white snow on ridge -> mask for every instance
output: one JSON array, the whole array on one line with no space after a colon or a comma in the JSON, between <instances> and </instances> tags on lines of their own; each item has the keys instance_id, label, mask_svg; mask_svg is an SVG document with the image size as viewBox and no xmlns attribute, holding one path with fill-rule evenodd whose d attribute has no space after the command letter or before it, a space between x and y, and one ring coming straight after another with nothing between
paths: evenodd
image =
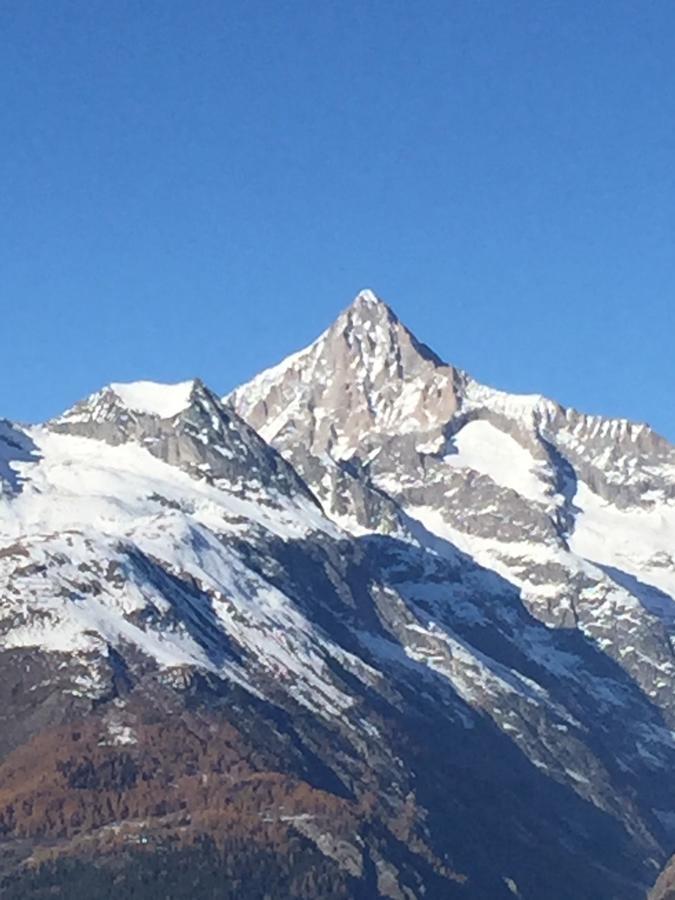
<instances>
[{"instance_id":1,"label":"white snow on ridge","mask_svg":"<svg viewBox=\"0 0 675 900\"><path fill-rule=\"evenodd\" d=\"M371 288L363 288L358 293L355 299L354 303L361 302L368 306L376 306L382 302Z\"/></svg>"},{"instance_id":2,"label":"white snow on ridge","mask_svg":"<svg viewBox=\"0 0 675 900\"><path fill-rule=\"evenodd\" d=\"M496 413L526 424L531 425L541 418L552 417L556 412L558 408L556 403L540 394L514 394L499 390L483 384L472 379L468 379L464 391L464 404L468 409L475 408L479 409L485 407Z\"/></svg>"},{"instance_id":3,"label":"white snow on ridge","mask_svg":"<svg viewBox=\"0 0 675 900\"><path fill-rule=\"evenodd\" d=\"M172 418L189 406L191 393L194 386L194 379L174 384L167 384L148 381L141 381L126 383L111 383L110 388L128 409L145 414L158 416L162 418Z\"/></svg>"}]
</instances>

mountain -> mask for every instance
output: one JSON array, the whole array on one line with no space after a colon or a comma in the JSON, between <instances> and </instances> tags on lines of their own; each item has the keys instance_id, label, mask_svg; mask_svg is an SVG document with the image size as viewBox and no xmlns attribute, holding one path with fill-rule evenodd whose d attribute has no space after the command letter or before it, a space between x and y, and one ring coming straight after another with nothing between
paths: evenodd
<instances>
[{"instance_id":1,"label":"mountain","mask_svg":"<svg viewBox=\"0 0 675 900\"><path fill-rule=\"evenodd\" d=\"M3 898L81 897L416 898L644 899L675 846L675 658L675 449L645 425L584 415L539 396L517 397L481 385L422 345L375 294L365 290L316 342L222 399L197 379L177 385L112 384L42 426L0 422L0 883Z\"/></svg>"}]
</instances>

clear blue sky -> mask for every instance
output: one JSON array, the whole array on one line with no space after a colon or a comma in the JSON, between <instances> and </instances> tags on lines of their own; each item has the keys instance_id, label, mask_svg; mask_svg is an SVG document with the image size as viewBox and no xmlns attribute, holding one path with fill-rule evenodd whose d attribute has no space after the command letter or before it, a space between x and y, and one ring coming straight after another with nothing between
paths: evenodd
<instances>
[{"instance_id":1,"label":"clear blue sky","mask_svg":"<svg viewBox=\"0 0 675 900\"><path fill-rule=\"evenodd\" d=\"M145 378L174 381L198 374L223 392L316 337L363 286L373 287L426 344L485 382L513 391L538 391L587 411L641 419L675 440L675 4L671 2L405 0L0 0L0 321L1 345L0 415L32 421L54 414L107 382Z\"/></svg>"}]
</instances>

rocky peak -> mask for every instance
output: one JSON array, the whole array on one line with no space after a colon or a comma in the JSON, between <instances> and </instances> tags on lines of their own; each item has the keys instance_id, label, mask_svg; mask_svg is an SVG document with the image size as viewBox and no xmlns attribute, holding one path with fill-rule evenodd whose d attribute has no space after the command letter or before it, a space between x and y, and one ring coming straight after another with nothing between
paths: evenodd
<instances>
[{"instance_id":1,"label":"rocky peak","mask_svg":"<svg viewBox=\"0 0 675 900\"><path fill-rule=\"evenodd\" d=\"M112 383L82 400L51 422L52 426L116 422L121 422L130 419L136 421L143 418L162 419L172 419L189 408L193 404L204 400L210 392L198 378L178 383L168 384L149 381L140 381L125 383Z\"/></svg>"},{"instance_id":2,"label":"rocky peak","mask_svg":"<svg viewBox=\"0 0 675 900\"><path fill-rule=\"evenodd\" d=\"M352 303L338 318L325 334L322 344L323 353L333 357L338 363L348 356L352 365L357 363L363 366L365 372L376 378L381 371L402 379L430 366L444 366L442 360L411 333L401 322L391 308L369 289L360 292Z\"/></svg>"},{"instance_id":3,"label":"rocky peak","mask_svg":"<svg viewBox=\"0 0 675 900\"><path fill-rule=\"evenodd\" d=\"M540 395L515 395L489 388L444 362L410 332L391 309L370 290L363 290L335 321L313 344L234 391L226 400L268 441L298 464L298 453L320 457L327 452L335 460L378 457L378 467L384 463L383 446L390 452L395 441L407 467L430 462L428 455L442 454L446 439L451 441L469 424L472 445L479 434L508 437L530 455L540 475L544 466L545 493L568 492L572 468L600 497L627 507L674 499L670 475L675 465L675 449L646 426L578 413ZM425 462L410 454L410 441L421 450ZM493 430L472 424L478 421L490 424ZM489 446L476 452L490 454Z\"/></svg>"},{"instance_id":4,"label":"rocky peak","mask_svg":"<svg viewBox=\"0 0 675 900\"><path fill-rule=\"evenodd\" d=\"M365 288L358 293L348 308L344 311L343 316L348 316L355 319L363 318L363 320L384 319L391 321L398 321L396 316L391 308L371 289Z\"/></svg>"},{"instance_id":5,"label":"rocky peak","mask_svg":"<svg viewBox=\"0 0 675 900\"><path fill-rule=\"evenodd\" d=\"M244 421L198 378L177 384L161 384L152 382L114 383L91 395L48 424L50 430L104 441L112 446L134 441L165 462L183 469L194 477L203 478L215 484L224 484L231 491L259 496L261 489L273 489L284 494L302 495L311 499L311 494L291 466Z\"/></svg>"},{"instance_id":6,"label":"rocky peak","mask_svg":"<svg viewBox=\"0 0 675 900\"><path fill-rule=\"evenodd\" d=\"M312 345L288 358L284 363L266 371L244 387L234 391L226 400L268 440L283 446L285 436L294 441L300 431L312 450L318 453L329 450L339 457L347 456L371 434L424 433L450 417L456 409L462 374L444 363L403 325L392 310L370 290L364 290L327 330Z\"/></svg>"},{"instance_id":7,"label":"rocky peak","mask_svg":"<svg viewBox=\"0 0 675 900\"><path fill-rule=\"evenodd\" d=\"M366 289L359 292L350 305L344 309L326 333L326 337L340 334L348 337L369 335L376 336L390 340L403 326L393 310L370 289Z\"/></svg>"}]
</instances>

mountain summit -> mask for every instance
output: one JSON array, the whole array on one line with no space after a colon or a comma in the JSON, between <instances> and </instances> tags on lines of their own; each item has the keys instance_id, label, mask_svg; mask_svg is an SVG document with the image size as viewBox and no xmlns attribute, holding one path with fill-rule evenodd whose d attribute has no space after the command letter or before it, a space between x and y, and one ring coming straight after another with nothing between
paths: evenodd
<instances>
[{"instance_id":1,"label":"mountain summit","mask_svg":"<svg viewBox=\"0 0 675 900\"><path fill-rule=\"evenodd\" d=\"M456 408L461 373L445 365L402 324L391 310L370 291L362 291L331 327L312 344L224 399L267 440L293 440L299 428L310 448L322 452L326 447L340 455L354 453L360 440L372 432L395 434L400 432L425 431L435 422L450 417Z\"/></svg>"},{"instance_id":2,"label":"mountain summit","mask_svg":"<svg viewBox=\"0 0 675 900\"><path fill-rule=\"evenodd\" d=\"M263 897L416 900L642 900L675 845L675 449L644 425L586 415L539 396L515 396L487 387L436 356L370 291L364 291L315 342L222 399L197 379L174 385L112 383L47 424L28 428L0 420L0 893L6 898L142 896L150 879L163 896Z\"/></svg>"},{"instance_id":3,"label":"mountain summit","mask_svg":"<svg viewBox=\"0 0 675 900\"><path fill-rule=\"evenodd\" d=\"M488 453L479 466L498 483L521 493L528 482L527 500L566 493L561 489L568 474L563 461L581 468L583 477L603 499L625 506L653 504L657 498L674 498L670 472L675 464L674 448L644 425L584 415L538 395L512 395L487 387L441 359L413 335L372 291L362 291L331 327L312 344L233 392L224 399L262 436L287 455L309 453L318 458L361 459L395 445L417 448L428 465L441 453L457 466L463 447L470 453L495 438L502 452ZM408 452L406 466L417 465ZM539 475L529 473L531 461Z\"/></svg>"}]
</instances>

